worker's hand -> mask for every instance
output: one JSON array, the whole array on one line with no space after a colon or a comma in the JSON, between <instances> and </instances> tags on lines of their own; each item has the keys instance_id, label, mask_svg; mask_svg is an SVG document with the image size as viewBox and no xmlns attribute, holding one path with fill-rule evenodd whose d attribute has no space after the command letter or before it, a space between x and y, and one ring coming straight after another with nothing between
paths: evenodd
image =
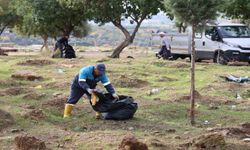
<instances>
[{"instance_id":1,"label":"worker's hand","mask_svg":"<svg viewBox=\"0 0 250 150\"><path fill-rule=\"evenodd\" d=\"M92 89L88 88L87 91L90 95L94 93L95 91L95 89Z\"/></svg>"},{"instance_id":2,"label":"worker's hand","mask_svg":"<svg viewBox=\"0 0 250 150\"><path fill-rule=\"evenodd\" d=\"M119 96L115 93L113 94L112 95L115 100L119 100Z\"/></svg>"}]
</instances>

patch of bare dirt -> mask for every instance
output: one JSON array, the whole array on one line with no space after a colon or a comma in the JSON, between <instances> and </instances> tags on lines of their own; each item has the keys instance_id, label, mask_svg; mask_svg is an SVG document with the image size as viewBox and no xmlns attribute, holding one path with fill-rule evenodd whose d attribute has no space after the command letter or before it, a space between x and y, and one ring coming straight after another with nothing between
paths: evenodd
<instances>
[{"instance_id":1,"label":"patch of bare dirt","mask_svg":"<svg viewBox=\"0 0 250 150\"><path fill-rule=\"evenodd\" d=\"M231 82L221 82L217 84L212 84L208 85L203 88L202 87L202 91L214 91L221 90L221 89L230 91L235 92L239 90L240 89L245 88L245 85L237 83Z\"/></svg>"},{"instance_id":2,"label":"patch of bare dirt","mask_svg":"<svg viewBox=\"0 0 250 150\"><path fill-rule=\"evenodd\" d=\"M40 109L36 110L38 109L34 109L32 110L26 114L25 113L25 117L30 118L37 121L41 120L46 118L46 117L42 110Z\"/></svg>"},{"instance_id":3,"label":"patch of bare dirt","mask_svg":"<svg viewBox=\"0 0 250 150\"><path fill-rule=\"evenodd\" d=\"M169 66L169 67L174 68L190 68L190 64L186 63L175 63L170 65Z\"/></svg>"},{"instance_id":4,"label":"patch of bare dirt","mask_svg":"<svg viewBox=\"0 0 250 150\"><path fill-rule=\"evenodd\" d=\"M148 150L148 148L146 144L141 142L133 136L129 135L131 136L125 136L122 141L120 145L119 146L119 150Z\"/></svg>"},{"instance_id":5,"label":"patch of bare dirt","mask_svg":"<svg viewBox=\"0 0 250 150\"><path fill-rule=\"evenodd\" d=\"M126 88L140 88L145 86L149 83L148 82L138 79L134 78L130 78L125 75L122 75L117 78L112 80L113 84L116 86Z\"/></svg>"},{"instance_id":6,"label":"patch of bare dirt","mask_svg":"<svg viewBox=\"0 0 250 150\"><path fill-rule=\"evenodd\" d=\"M51 82L46 84L45 86L49 88L63 89L68 88L69 88L71 84L69 81L66 81L62 82Z\"/></svg>"},{"instance_id":7,"label":"patch of bare dirt","mask_svg":"<svg viewBox=\"0 0 250 150\"><path fill-rule=\"evenodd\" d=\"M220 132L224 134L226 136L232 137L236 137L240 139L245 138L249 138L250 134L250 123L243 123L245 124L240 124L242 125L234 127L222 128L216 128L209 131L212 132Z\"/></svg>"},{"instance_id":8,"label":"patch of bare dirt","mask_svg":"<svg viewBox=\"0 0 250 150\"><path fill-rule=\"evenodd\" d=\"M41 80L44 78L41 76L36 74L35 72L26 70L23 70L19 71L11 75L11 77L15 79L26 80L33 81L37 80Z\"/></svg>"},{"instance_id":9,"label":"patch of bare dirt","mask_svg":"<svg viewBox=\"0 0 250 150\"><path fill-rule=\"evenodd\" d=\"M197 148L198 149L203 149L210 150L219 149L223 148L226 144L225 140L223 135L219 133L210 133L212 134L208 134L202 135L194 139L193 138L192 146Z\"/></svg>"},{"instance_id":10,"label":"patch of bare dirt","mask_svg":"<svg viewBox=\"0 0 250 150\"><path fill-rule=\"evenodd\" d=\"M53 64L53 61L45 59L31 59L29 60L25 60L27 61L16 63L19 65L36 65L40 66Z\"/></svg>"},{"instance_id":11,"label":"patch of bare dirt","mask_svg":"<svg viewBox=\"0 0 250 150\"><path fill-rule=\"evenodd\" d=\"M15 137L14 141L15 140L16 149L17 148L19 150L46 150L46 146L44 141L41 140L36 138L36 137L24 135L23 137L22 135L20 136Z\"/></svg>"},{"instance_id":12,"label":"patch of bare dirt","mask_svg":"<svg viewBox=\"0 0 250 150\"><path fill-rule=\"evenodd\" d=\"M14 96L22 94L24 94L30 91L29 89L18 87L12 87L5 90L1 91L0 92L0 96L4 96L9 95Z\"/></svg>"},{"instance_id":13,"label":"patch of bare dirt","mask_svg":"<svg viewBox=\"0 0 250 150\"><path fill-rule=\"evenodd\" d=\"M163 149L170 149L164 142L158 139L148 139L146 143L151 146L154 147L160 148Z\"/></svg>"},{"instance_id":14,"label":"patch of bare dirt","mask_svg":"<svg viewBox=\"0 0 250 150\"><path fill-rule=\"evenodd\" d=\"M40 93L34 92L30 92L26 94L23 96L23 99L30 99L35 100L39 100L46 96L46 94L44 93L38 94Z\"/></svg>"},{"instance_id":15,"label":"patch of bare dirt","mask_svg":"<svg viewBox=\"0 0 250 150\"><path fill-rule=\"evenodd\" d=\"M0 80L0 86L7 86L5 87L14 86L18 86L23 84L21 82L17 82L13 80Z\"/></svg>"},{"instance_id":16,"label":"patch of bare dirt","mask_svg":"<svg viewBox=\"0 0 250 150\"><path fill-rule=\"evenodd\" d=\"M177 79L172 78L164 76L165 77L161 77L157 80L160 82L168 82L177 81Z\"/></svg>"},{"instance_id":17,"label":"patch of bare dirt","mask_svg":"<svg viewBox=\"0 0 250 150\"><path fill-rule=\"evenodd\" d=\"M64 96L60 96L56 97L52 99L51 100L44 103L41 105L45 108L49 108L47 107L52 108L53 108L57 110L62 111L64 110L64 106L66 102L68 97Z\"/></svg>"},{"instance_id":18,"label":"patch of bare dirt","mask_svg":"<svg viewBox=\"0 0 250 150\"><path fill-rule=\"evenodd\" d=\"M11 115L11 114L0 109L0 131L3 130L3 129L8 127L9 126L13 125L14 123L14 119Z\"/></svg>"},{"instance_id":19,"label":"patch of bare dirt","mask_svg":"<svg viewBox=\"0 0 250 150\"><path fill-rule=\"evenodd\" d=\"M206 103L207 104L211 104L211 103L216 104L220 104L233 105L238 104L241 102L239 101L231 100L225 97L217 96L204 96L200 94L200 93L196 91L195 94L195 98L197 101L198 102ZM180 102L185 101L189 101L190 99L190 95L186 94L188 95L185 95L176 99L175 100L175 101Z\"/></svg>"}]
</instances>

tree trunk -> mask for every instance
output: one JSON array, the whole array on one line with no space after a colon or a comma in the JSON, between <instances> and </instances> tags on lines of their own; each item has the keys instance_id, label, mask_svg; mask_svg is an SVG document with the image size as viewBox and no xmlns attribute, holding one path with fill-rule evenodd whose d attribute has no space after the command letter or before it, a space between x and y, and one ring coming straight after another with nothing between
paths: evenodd
<instances>
[{"instance_id":1,"label":"tree trunk","mask_svg":"<svg viewBox=\"0 0 250 150\"><path fill-rule=\"evenodd\" d=\"M43 37L42 35L43 43L43 44L41 48L41 50L42 52L45 47L46 52L49 48L48 47L48 37L49 36L45 35Z\"/></svg>"},{"instance_id":2,"label":"tree trunk","mask_svg":"<svg viewBox=\"0 0 250 150\"><path fill-rule=\"evenodd\" d=\"M145 19L146 15L145 15L138 21L134 21L137 23L135 28L132 34L130 36L130 33L122 26L120 21L112 21L113 24L122 31L125 37L125 39L119 46L115 48L111 56L111 58L119 58L120 56L120 54L123 50L125 48L128 46L132 43L133 43L135 37L137 32L138 32L138 31L143 20Z\"/></svg>"},{"instance_id":3,"label":"tree trunk","mask_svg":"<svg viewBox=\"0 0 250 150\"><path fill-rule=\"evenodd\" d=\"M1 28L0 31L0 35L3 33L6 27L7 26L5 26Z\"/></svg>"},{"instance_id":4,"label":"tree trunk","mask_svg":"<svg viewBox=\"0 0 250 150\"><path fill-rule=\"evenodd\" d=\"M124 48L125 48L130 45L130 38L127 39L127 37L119 46L115 48L111 56L111 58L119 58L120 54Z\"/></svg>"},{"instance_id":5,"label":"tree trunk","mask_svg":"<svg viewBox=\"0 0 250 150\"><path fill-rule=\"evenodd\" d=\"M192 44L191 61L191 81L190 98L190 121L191 125L194 125L195 123L195 40L194 42L196 27L194 24L192 27Z\"/></svg>"}]
</instances>

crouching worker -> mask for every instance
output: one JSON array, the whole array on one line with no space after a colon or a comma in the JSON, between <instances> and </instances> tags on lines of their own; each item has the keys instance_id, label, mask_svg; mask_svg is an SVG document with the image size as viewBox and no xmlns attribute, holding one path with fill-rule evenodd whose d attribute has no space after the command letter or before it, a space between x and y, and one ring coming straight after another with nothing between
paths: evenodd
<instances>
[{"instance_id":1,"label":"crouching worker","mask_svg":"<svg viewBox=\"0 0 250 150\"><path fill-rule=\"evenodd\" d=\"M171 47L166 37L166 34L164 32L160 32L159 34L161 41L160 50L156 55L156 57L165 59L169 59L173 58L171 56Z\"/></svg>"},{"instance_id":2,"label":"crouching worker","mask_svg":"<svg viewBox=\"0 0 250 150\"><path fill-rule=\"evenodd\" d=\"M57 53L58 53L59 50L60 52L60 58L63 58L63 53L64 49L68 44L68 42L69 36L65 36L61 38L56 42L52 56L52 58L54 58L59 57Z\"/></svg>"},{"instance_id":3,"label":"crouching worker","mask_svg":"<svg viewBox=\"0 0 250 150\"><path fill-rule=\"evenodd\" d=\"M98 82L101 81L103 85L106 89L114 98L114 99L118 100L119 98L109 80L105 73L106 69L105 65L103 64L98 64L94 66L89 66L85 67L80 70L79 74L76 75L72 82L71 86L71 90L70 95L65 105L64 116L64 118L67 117L71 116L71 113L74 106L84 94L86 94L90 101L91 96L95 94L96 89L95 89ZM96 118L100 117L100 113L96 113Z\"/></svg>"}]
</instances>

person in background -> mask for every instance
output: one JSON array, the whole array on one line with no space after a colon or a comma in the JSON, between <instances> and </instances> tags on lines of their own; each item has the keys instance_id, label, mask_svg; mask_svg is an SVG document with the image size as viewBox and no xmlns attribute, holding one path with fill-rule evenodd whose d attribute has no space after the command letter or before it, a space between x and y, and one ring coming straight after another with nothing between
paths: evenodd
<instances>
[{"instance_id":1,"label":"person in background","mask_svg":"<svg viewBox=\"0 0 250 150\"><path fill-rule=\"evenodd\" d=\"M156 55L158 58L169 59L171 58L171 47L166 37L166 34L164 32L160 32L159 34L161 41L160 50Z\"/></svg>"}]
</instances>

